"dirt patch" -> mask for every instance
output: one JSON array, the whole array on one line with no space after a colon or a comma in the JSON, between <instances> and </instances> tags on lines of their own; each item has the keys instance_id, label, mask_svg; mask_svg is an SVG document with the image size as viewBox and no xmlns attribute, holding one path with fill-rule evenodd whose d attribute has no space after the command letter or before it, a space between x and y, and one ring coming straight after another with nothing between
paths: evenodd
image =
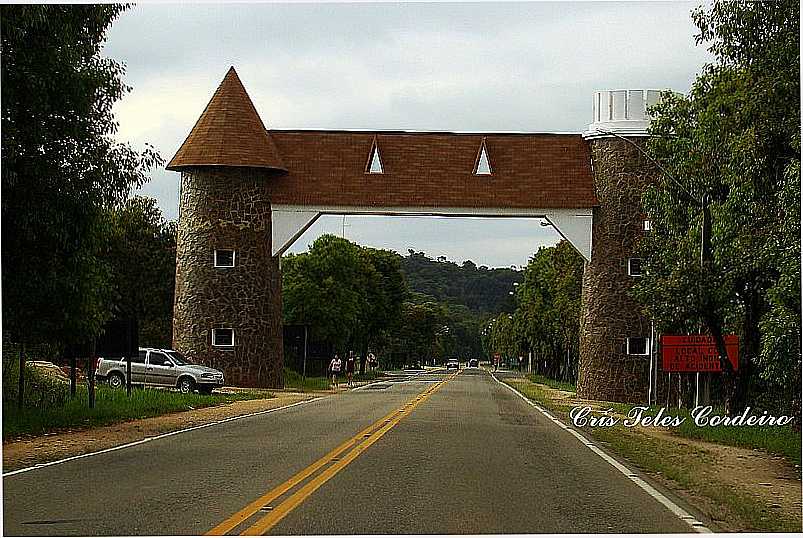
<instances>
[{"instance_id":1,"label":"dirt patch","mask_svg":"<svg viewBox=\"0 0 803 538\"><path fill-rule=\"evenodd\" d=\"M699 440L682 438L667 431L654 428L639 428L646 434L678 445L693 447L706 452L707 465L699 467L697 471L703 473L703 478L713 483L727 484L773 508L778 509L788 514L800 514L803 507L801 500L803 488L800 473L781 456L772 455L760 450L722 445Z\"/></svg>"},{"instance_id":2,"label":"dirt patch","mask_svg":"<svg viewBox=\"0 0 803 538\"><path fill-rule=\"evenodd\" d=\"M140 440L147 437L209 423L219 420L276 408L320 396L322 394L310 393L278 392L274 398L253 400L241 400L220 405L144 419L134 420L103 427L46 434L34 438L4 442L2 447L3 471L6 472L38 464L105 449Z\"/></svg>"}]
</instances>

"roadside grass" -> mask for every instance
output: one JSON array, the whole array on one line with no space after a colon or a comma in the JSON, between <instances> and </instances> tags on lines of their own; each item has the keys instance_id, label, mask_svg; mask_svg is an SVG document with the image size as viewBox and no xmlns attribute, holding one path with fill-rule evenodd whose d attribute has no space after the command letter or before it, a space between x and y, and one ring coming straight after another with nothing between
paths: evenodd
<instances>
[{"instance_id":1,"label":"roadside grass","mask_svg":"<svg viewBox=\"0 0 803 538\"><path fill-rule=\"evenodd\" d=\"M331 390L330 377L304 377L299 372L285 367L284 372L284 388L288 390L301 392L320 391ZM354 380L358 382L368 382L384 376L383 372L377 370L373 371L368 371L363 374L358 373L354 375ZM337 377L340 383L346 383L346 378L344 373Z\"/></svg>"},{"instance_id":2,"label":"roadside grass","mask_svg":"<svg viewBox=\"0 0 803 538\"><path fill-rule=\"evenodd\" d=\"M733 446L762 449L770 453L783 456L789 461L797 465L801 465L801 433L790 426L712 426L702 427L695 424L689 417L683 424L671 431L677 435L688 438ZM724 415L724 411L715 409L713 413ZM683 414L683 409L678 414Z\"/></svg>"},{"instance_id":3,"label":"roadside grass","mask_svg":"<svg viewBox=\"0 0 803 538\"><path fill-rule=\"evenodd\" d=\"M330 390L330 380L326 377L304 377L300 373L285 367L284 372L284 389L302 392L317 391Z\"/></svg>"},{"instance_id":4,"label":"roadside grass","mask_svg":"<svg viewBox=\"0 0 803 538\"><path fill-rule=\"evenodd\" d=\"M58 405L42 407L26 407L19 412L14 404L6 400L3 406L3 440L28 435L39 435L59 430L88 428L107 425L134 419L148 418L165 414L224 404L238 400L248 400L274 397L273 393L259 392L239 392L235 394L183 394L167 390L134 388L129 399L125 390L115 390L102 385L96 386L96 400L94 409L88 409L88 388L84 385L78 385L75 398L67 398Z\"/></svg>"},{"instance_id":5,"label":"roadside grass","mask_svg":"<svg viewBox=\"0 0 803 538\"><path fill-rule=\"evenodd\" d=\"M567 413L571 409L570 405L556 403L558 402L550 398L544 388L534 383L516 383L509 380L502 380L506 383L512 386L531 400L535 401L543 407L551 411L562 413Z\"/></svg>"},{"instance_id":6,"label":"roadside grass","mask_svg":"<svg viewBox=\"0 0 803 538\"><path fill-rule=\"evenodd\" d=\"M526 376L531 382L542 384L555 389L573 392L576 392L576 385L572 383L556 380L537 374L531 374Z\"/></svg>"},{"instance_id":7,"label":"roadside grass","mask_svg":"<svg viewBox=\"0 0 803 538\"><path fill-rule=\"evenodd\" d=\"M690 409L678 408L668 408L663 412L684 419L680 426L670 428L671 433L679 437L704 441L724 445L764 450L769 453L785 457L791 464L801 465L801 432L796 431L791 425L781 426L733 426L727 425L709 426L699 426L694 422ZM632 405L617 403L611 403L606 406L620 414L625 415L632 409ZM650 416L655 416L662 407L653 405L648 407L644 414ZM726 416L723 408L714 408L709 417L715 415ZM760 412L754 414L760 417Z\"/></svg>"},{"instance_id":8,"label":"roadside grass","mask_svg":"<svg viewBox=\"0 0 803 538\"><path fill-rule=\"evenodd\" d=\"M746 530L793 532L801 532L801 516L786 513L775 506L764 503L728 484L712 481L708 472L713 462L708 450L682 443L674 443L663 438L653 437L636 429L619 425L611 427L585 427L580 429L612 451L645 471L657 474L687 490L710 500L709 513L712 520L731 523L736 518ZM800 434L789 427L743 427L733 426L699 427L692 421L688 410L672 409L672 415L688 417L680 427L672 428L671 432L681 437L705 440L714 443L760 449L785 456L791 461L800 463ZM569 422L568 414L573 406L551 396L545 387L532 381L504 380L509 384L543 407L559 415L565 422ZM631 409L631 405L605 402L603 406L623 415ZM652 406L645 414L654 416L660 407Z\"/></svg>"},{"instance_id":9,"label":"roadside grass","mask_svg":"<svg viewBox=\"0 0 803 538\"><path fill-rule=\"evenodd\" d=\"M680 437L731 446L764 450L772 454L782 456L795 465L801 465L802 434L790 425L782 426L696 426L689 409L671 408L671 414L685 419L680 426L671 428L671 433ZM556 389L577 392L573 385L538 376L532 375L527 377L529 381ZM533 399L540 401L544 406L554 408L562 412L568 412L572 406L556 406L544 390L534 394ZM632 409L633 405L611 402L606 402L603 406L625 416ZM644 415L655 416L662 406L654 405L648 407ZM725 416L724 409L714 408L710 416L716 415ZM665 409L664 414L670 413L670 409ZM762 413L753 412L757 417ZM522 384L518 387L526 386Z\"/></svg>"}]
</instances>

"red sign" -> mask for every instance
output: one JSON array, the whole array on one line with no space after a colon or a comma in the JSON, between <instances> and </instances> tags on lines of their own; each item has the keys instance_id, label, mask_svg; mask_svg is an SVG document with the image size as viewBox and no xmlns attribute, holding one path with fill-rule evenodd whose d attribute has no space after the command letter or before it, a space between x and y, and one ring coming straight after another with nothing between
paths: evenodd
<instances>
[{"instance_id":1,"label":"red sign","mask_svg":"<svg viewBox=\"0 0 803 538\"><path fill-rule=\"evenodd\" d=\"M665 372L721 372L721 365L713 337L706 335L665 335L661 337L662 357L662 367ZM724 335L728 357L734 370L738 370L738 356L739 346L738 335Z\"/></svg>"}]
</instances>

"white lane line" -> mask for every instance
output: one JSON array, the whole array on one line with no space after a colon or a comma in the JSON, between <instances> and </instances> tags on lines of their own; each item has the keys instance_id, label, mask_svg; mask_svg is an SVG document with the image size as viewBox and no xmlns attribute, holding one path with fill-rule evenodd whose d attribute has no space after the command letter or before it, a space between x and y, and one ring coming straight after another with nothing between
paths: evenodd
<instances>
[{"instance_id":1,"label":"white lane line","mask_svg":"<svg viewBox=\"0 0 803 538\"><path fill-rule=\"evenodd\" d=\"M499 380L492 372L491 374L494 380L515 393L528 404L536 409L559 427L573 435L592 451L637 485L648 494L662 504L680 519L689 525L698 533L713 533L710 529L697 519L657 490L645 481L574 429L570 427L552 415L539 405L529 399L515 388Z\"/></svg>"},{"instance_id":2,"label":"white lane line","mask_svg":"<svg viewBox=\"0 0 803 538\"><path fill-rule=\"evenodd\" d=\"M180 434L225 423L250 417L267 414L309 403L323 399L323 396L310 399L271 409L231 417L192 427L166 433L151 437L147 437L137 441L93 452L78 455L50 462L37 464L33 466L1 474L3 478L14 475L79 459L115 451L139 445L156 440Z\"/></svg>"}]
</instances>

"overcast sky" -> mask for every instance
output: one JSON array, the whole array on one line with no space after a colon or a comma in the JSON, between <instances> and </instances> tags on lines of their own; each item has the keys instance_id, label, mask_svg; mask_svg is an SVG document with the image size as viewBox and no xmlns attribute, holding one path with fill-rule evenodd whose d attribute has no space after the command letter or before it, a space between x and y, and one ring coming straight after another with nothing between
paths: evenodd
<instances>
[{"instance_id":1,"label":"overcast sky","mask_svg":"<svg viewBox=\"0 0 803 538\"><path fill-rule=\"evenodd\" d=\"M168 161L180 146L228 69L233 64L268 128L323 128L479 131L583 132L591 121L593 91L623 88L668 88L685 93L709 55L694 43L695 29L689 15L696 2L578 2L401 4L139 4L122 15L111 28L105 54L126 64L125 82L134 88L116 107L120 138L140 148L149 141ZM530 220L347 217L345 237L360 243L405 252L409 248L461 262L466 259L492 267L524 264L539 245L556 243L558 235ZM179 173L159 169L141 193L157 198L167 219L177 217ZM322 217L291 249L300 252L321 233L343 233L342 217Z\"/></svg>"}]
</instances>

